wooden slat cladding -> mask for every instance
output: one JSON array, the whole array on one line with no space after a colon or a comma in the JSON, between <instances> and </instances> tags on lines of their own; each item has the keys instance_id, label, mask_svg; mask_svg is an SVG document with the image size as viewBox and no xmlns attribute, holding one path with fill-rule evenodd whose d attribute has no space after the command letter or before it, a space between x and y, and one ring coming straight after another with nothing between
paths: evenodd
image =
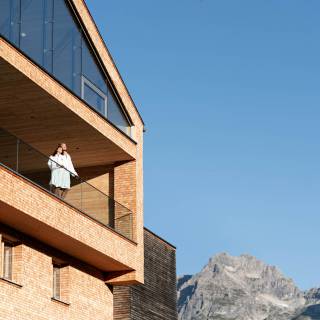
<instances>
[{"instance_id":1,"label":"wooden slat cladding","mask_svg":"<svg viewBox=\"0 0 320 320\"><path fill-rule=\"evenodd\" d=\"M147 229L144 229L144 235L145 251L144 255L145 263L145 281L144 285L139 285L128 287L119 287L115 286L113 291L114 295L114 320L177 320L176 299L176 261L175 248L170 245L163 240L159 238Z\"/></svg>"},{"instance_id":2,"label":"wooden slat cladding","mask_svg":"<svg viewBox=\"0 0 320 320\"><path fill-rule=\"evenodd\" d=\"M132 289L128 286L114 286L113 291L113 306L114 320L127 320L131 319L131 301Z\"/></svg>"}]
</instances>

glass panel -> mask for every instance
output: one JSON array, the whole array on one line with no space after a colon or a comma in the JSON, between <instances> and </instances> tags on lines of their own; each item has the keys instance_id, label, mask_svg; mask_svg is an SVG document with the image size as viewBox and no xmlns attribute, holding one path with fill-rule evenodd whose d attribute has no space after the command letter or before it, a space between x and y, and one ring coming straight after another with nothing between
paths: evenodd
<instances>
[{"instance_id":1,"label":"glass panel","mask_svg":"<svg viewBox=\"0 0 320 320\"><path fill-rule=\"evenodd\" d=\"M53 297L56 299L60 299L60 267L58 266L53 266Z\"/></svg>"},{"instance_id":2,"label":"glass panel","mask_svg":"<svg viewBox=\"0 0 320 320\"><path fill-rule=\"evenodd\" d=\"M108 112L107 118L120 129L128 135L130 135L130 127L128 122L124 114L111 91L112 90L109 90L108 99L108 104L107 108Z\"/></svg>"},{"instance_id":3,"label":"glass panel","mask_svg":"<svg viewBox=\"0 0 320 320\"><path fill-rule=\"evenodd\" d=\"M45 0L44 3L44 52L43 65L48 71L52 73L53 53L53 1L55 0Z\"/></svg>"},{"instance_id":4,"label":"glass panel","mask_svg":"<svg viewBox=\"0 0 320 320\"><path fill-rule=\"evenodd\" d=\"M20 48L32 59L36 61L39 65L43 65L44 39L44 0L30 0L22 2L21 11L21 17Z\"/></svg>"},{"instance_id":5,"label":"glass panel","mask_svg":"<svg viewBox=\"0 0 320 320\"><path fill-rule=\"evenodd\" d=\"M94 90L85 82L84 81L83 90L84 90L83 95L84 100L90 105L92 106L102 114L105 115L105 98L103 97Z\"/></svg>"},{"instance_id":6,"label":"glass panel","mask_svg":"<svg viewBox=\"0 0 320 320\"><path fill-rule=\"evenodd\" d=\"M69 88L73 90L76 94L80 96L81 92L81 33L74 21L66 5L64 0L55 0L54 5L53 52L53 72L56 77Z\"/></svg>"},{"instance_id":7,"label":"glass panel","mask_svg":"<svg viewBox=\"0 0 320 320\"><path fill-rule=\"evenodd\" d=\"M112 202L109 197L107 197L100 191L91 185L86 183L84 183L82 187L82 208L85 213L86 211L89 216L105 225L111 225L113 222L113 211L110 207L110 203Z\"/></svg>"},{"instance_id":8,"label":"glass panel","mask_svg":"<svg viewBox=\"0 0 320 320\"><path fill-rule=\"evenodd\" d=\"M6 131L0 129L0 144L1 148L0 157L0 162L6 166L14 170L18 169L17 168L17 141L16 137L7 134Z\"/></svg>"},{"instance_id":9,"label":"glass panel","mask_svg":"<svg viewBox=\"0 0 320 320\"><path fill-rule=\"evenodd\" d=\"M115 210L114 208L115 214L115 220L114 218L115 223L114 228L115 230L123 235L128 238L131 239L133 238L133 232L132 227L133 223L132 219L132 215L128 213L126 208L122 206L117 203L115 203Z\"/></svg>"},{"instance_id":10,"label":"glass panel","mask_svg":"<svg viewBox=\"0 0 320 320\"><path fill-rule=\"evenodd\" d=\"M40 153L36 151L28 145L20 141L19 146L18 155L19 165L17 171L24 176L30 180L35 182L42 187L50 191L49 185L50 177L50 170L48 166L48 162L47 158Z\"/></svg>"},{"instance_id":11,"label":"glass panel","mask_svg":"<svg viewBox=\"0 0 320 320\"><path fill-rule=\"evenodd\" d=\"M20 0L11 0L10 3L11 3L10 14L10 28L9 37L10 41L14 43L17 46L19 46L20 41Z\"/></svg>"},{"instance_id":12,"label":"glass panel","mask_svg":"<svg viewBox=\"0 0 320 320\"><path fill-rule=\"evenodd\" d=\"M62 199L71 205L80 210L82 210L82 183L81 179L77 178L70 174L67 170L63 169L61 169L63 175L67 175L66 174L70 176L70 189L66 191L63 195ZM51 177L53 174L55 173L51 173Z\"/></svg>"},{"instance_id":13,"label":"glass panel","mask_svg":"<svg viewBox=\"0 0 320 320\"><path fill-rule=\"evenodd\" d=\"M83 44L82 53L82 71L83 73L86 77L88 79L103 92L107 95L107 86L104 78L101 73L101 72L94 59L94 58L91 53L86 42L84 40Z\"/></svg>"},{"instance_id":14,"label":"glass panel","mask_svg":"<svg viewBox=\"0 0 320 320\"><path fill-rule=\"evenodd\" d=\"M10 4L11 0L1 0L0 3L0 33L4 36L8 38L9 37L10 29Z\"/></svg>"},{"instance_id":15,"label":"glass panel","mask_svg":"<svg viewBox=\"0 0 320 320\"><path fill-rule=\"evenodd\" d=\"M3 262L3 277L9 280L12 280L12 245L7 243L4 243L4 253L3 257L4 261Z\"/></svg>"}]
</instances>

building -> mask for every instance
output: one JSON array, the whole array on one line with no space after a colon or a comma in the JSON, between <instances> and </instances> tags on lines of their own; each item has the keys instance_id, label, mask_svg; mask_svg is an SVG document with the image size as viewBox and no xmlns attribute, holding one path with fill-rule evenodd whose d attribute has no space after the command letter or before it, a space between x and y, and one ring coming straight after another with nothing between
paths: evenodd
<instances>
[{"instance_id":1,"label":"building","mask_svg":"<svg viewBox=\"0 0 320 320\"><path fill-rule=\"evenodd\" d=\"M83 0L0 0L0 227L0 319L6 320L33 319L41 320L66 319L114 319L114 288L144 285L145 253L143 215L143 141L144 123ZM66 143L79 177L48 158L60 142ZM52 168L58 169L61 174L71 176L71 189L67 193L49 184ZM163 242L158 237L153 240Z\"/></svg>"}]
</instances>

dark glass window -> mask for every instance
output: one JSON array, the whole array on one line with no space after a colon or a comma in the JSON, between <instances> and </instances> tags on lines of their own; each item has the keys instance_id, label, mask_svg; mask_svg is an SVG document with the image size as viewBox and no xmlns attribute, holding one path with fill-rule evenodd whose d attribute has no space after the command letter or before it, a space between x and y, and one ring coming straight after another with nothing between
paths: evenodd
<instances>
[{"instance_id":1,"label":"dark glass window","mask_svg":"<svg viewBox=\"0 0 320 320\"><path fill-rule=\"evenodd\" d=\"M43 65L44 41L44 7L45 1L33 0L23 1L21 8L21 19L20 42L20 48L30 57L34 60L41 65Z\"/></svg>"},{"instance_id":2,"label":"dark glass window","mask_svg":"<svg viewBox=\"0 0 320 320\"><path fill-rule=\"evenodd\" d=\"M19 46L20 42L20 23L21 19L20 16L21 12L20 7L20 0L11 0L10 3L10 22L9 39L17 46Z\"/></svg>"},{"instance_id":3,"label":"dark glass window","mask_svg":"<svg viewBox=\"0 0 320 320\"><path fill-rule=\"evenodd\" d=\"M101 114L105 115L106 111L106 101L107 103L106 96L97 88L96 88L86 80L83 80L83 89L82 87L83 93L83 99L89 104L95 107Z\"/></svg>"},{"instance_id":4,"label":"dark glass window","mask_svg":"<svg viewBox=\"0 0 320 320\"><path fill-rule=\"evenodd\" d=\"M107 87L106 82L91 53L86 43L83 43L82 58L82 67L83 73L88 80L89 80L103 92L107 95Z\"/></svg>"},{"instance_id":5,"label":"dark glass window","mask_svg":"<svg viewBox=\"0 0 320 320\"><path fill-rule=\"evenodd\" d=\"M111 88L108 93L108 107L107 118L120 129L128 135L130 135L130 127L127 119L116 100L115 96L111 93Z\"/></svg>"},{"instance_id":6,"label":"dark glass window","mask_svg":"<svg viewBox=\"0 0 320 320\"><path fill-rule=\"evenodd\" d=\"M53 39L53 72L56 77L68 87L79 95L80 95L81 79L81 33L74 21L68 9L64 0L55 0L54 5L54 16Z\"/></svg>"},{"instance_id":7,"label":"dark glass window","mask_svg":"<svg viewBox=\"0 0 320 320\"><path fill-rule=\"evenodd\" d=\"M1 0L0 3L0 33L5 37L9 38L10 30L10 0Z\"/></svg>"},{"instance_id":8,"label":"dark glass window","mask_svg":"<svg viewBox=\"0 0 320 320\"><path fill-rule=\"evenodd\" d=\"M54 0L45 0L44 3L44 28L43 26L44 33L43 38L44 36L43 45L43 67L47 70L52 73L53 71L53 10Z\"/></svg>"},{"instance_id":9,"label":"dark glass window","mask_svg":"<svg viewBox=\"0 0 320 320\"><path fill-rule=\"evenodd\" d=\"M111 92L104 74L90 49L89 44L82 31L75 19L65 0L0 0L0 30L1 34L22 50L28 56L54 76L78 96L83 98L87 103L106 117L125 133L130 134L130 124L119 102Z\"/></svg>"}]
</instances>

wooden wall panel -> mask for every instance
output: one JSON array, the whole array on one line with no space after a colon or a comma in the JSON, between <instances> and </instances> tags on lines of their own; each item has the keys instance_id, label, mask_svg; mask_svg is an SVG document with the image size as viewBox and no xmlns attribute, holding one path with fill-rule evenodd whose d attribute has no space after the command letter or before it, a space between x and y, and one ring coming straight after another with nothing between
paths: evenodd
<instances>
[{"instance_id":1,"label":"wooden wall panel","mask_svg":"<svg viewBox=\"0 0 320 320\"><path fill-rule=\"evenodd\" d=\"M145 228L144 233L144 261L145 272L144 276L145 282L144 284L128 287L121 287L115 286L113 291L114 295L114 320L177 320L176 297L176 259L175 248Z\"/></svg>"}]
</instances>

